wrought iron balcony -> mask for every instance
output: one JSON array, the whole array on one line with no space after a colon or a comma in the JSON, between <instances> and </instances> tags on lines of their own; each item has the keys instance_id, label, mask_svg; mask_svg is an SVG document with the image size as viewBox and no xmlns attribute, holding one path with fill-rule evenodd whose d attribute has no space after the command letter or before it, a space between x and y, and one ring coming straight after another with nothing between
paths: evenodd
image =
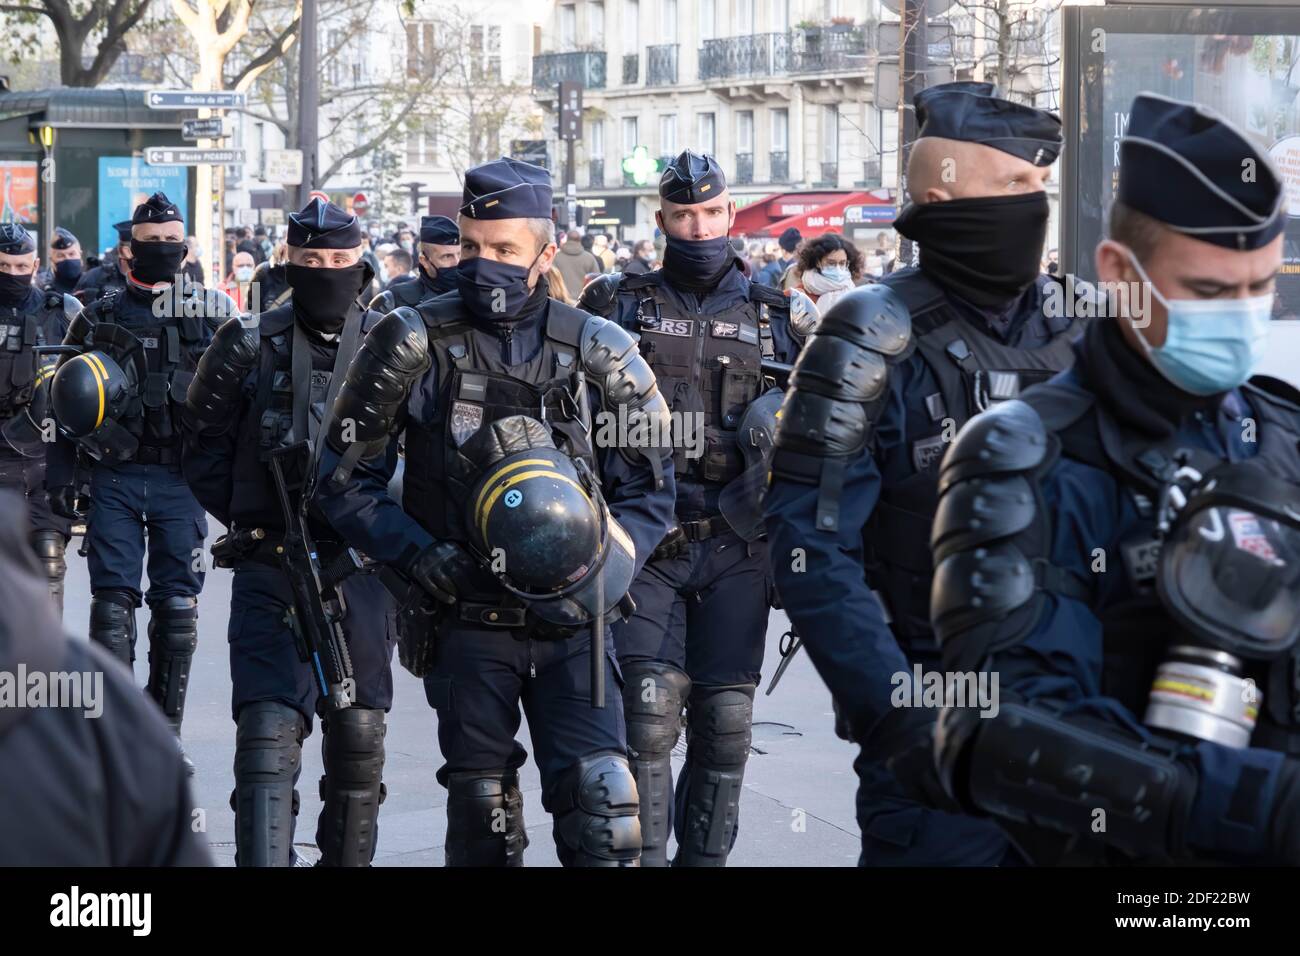
<instances>
[{"instance_id":1,"label":"wrought iron balcony","mask_svg":"<svg viewBox=\"0 0 1300 956\"><path fill-rule=\"evenodd\" d=\"M647 47L647 66L645 83L646 87L676 85L678 78L678 44L663 44Z\"/></svg>"},{"instance_id":2,"label":"wrought iron balcony","mask_svg":"<svg viewBox=\"0 0 1300 956\"><path fill-rule=\"evenodd\" d=\"M737 153L735 158L736 160L736 173L735 182L740 185L751 184L753 181L753 153Z\"/></svg>"},{"instance_id":3,"label":"wrought iron balcony","mask_svg":"<svg viewBox=\"0 0 1300 956\"><path fill-rule=\"evenodd\" d=\"M575 52L541 54L534 57L532 63L533 88L539 90L553 90L561 81L574 81L580 83L587 89L604 89L606 85L606 54L602 51L577 51Z\"/></svg>"},{"instance_id":4,"label":"wrought iron balcony","mask_svg":"<svg viewBox=\"0 0 1300 956\"><path fill-rule=\"evenodd\" d=\"M781 75L787 72L790 46L790 33L782 32L704 40L699 53L699 78L703 80L738 77Z\"/></svg>"},{"instance_id":5,"label":"wrought iron balcony","mask_svg":"<svg viewBox=\"0 0 1300 956\"><path fill-rule=\"evenodd\" d=\"M847 29L837 28L812 28L792 31L788 71L794 74L824 72L853 69L865 69L866 33L863 27L855 26Z\"/></svg>"},{"instance_id":6,"label":"wrought iron balcony","mask_svg":"<svg viewBox=\"0 0 1300 956\"><path fill-rule=\"evenodd\" d=\"M623 58L622 79L623 85L636 85L639 81L639 63L640 59L639 54L625 54Z\"/></svg>"},{"instance_id":7,"label":"wrought iron balcony","mask_svg":"<svg viewBox=\"0 0 1300 956\"><path fill-rule=\"evenodd\" d=\"M834 188L838 187L838 162L827 162L823 161L820 165L821 171L821 180L815 185Z\"/></svg>"},{"instance_id":8,"label":"wrought iron balcony","mask_svg":"<svg viewBox=\"0 0 1300 956\"><path fill-rule=\"evenodd\" d=\"M589 188L604 188L604 162L603 158L594 158L589 161Z\"/></svg>"},{"instance_id":9,"label":"wrought iron balcony","mask_svg":"<svg viewBox=\"0 0 1300 956\"><path fill-rule=\"evenodd\" d=\"M789 179L788 153L784 151L771 151L769 157L770 183L786 183Z\"/></svg>"}]
</instances>

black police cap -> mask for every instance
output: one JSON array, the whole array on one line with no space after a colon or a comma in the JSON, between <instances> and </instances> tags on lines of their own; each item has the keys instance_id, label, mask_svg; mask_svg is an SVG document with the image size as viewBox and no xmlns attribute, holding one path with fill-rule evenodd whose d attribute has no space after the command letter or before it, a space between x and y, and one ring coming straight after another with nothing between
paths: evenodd
<instances>
[{"instance_id":1,"label":"black police cap","mask_svg":"<svg viewBox=\"0 0 1300 956\"><path fill-rule=\"evenodd\" d=\"M157 223L176 221L182 221L183 218L177 206L162 192L157 192L135 208L132 218L132 224Z\"/></svg>"},{"instance_id":2,"label":"black police cap","mask_svg":"<svg viewBox=\"0 0 1300 956\"><path fill-rule=\"evenodd\" d=\"M294 247L324 249L354 249L363 242L361 225L356 216L347 212L331 202L313 198L300 212L290 214L287 231L287 244Z\"/></svg>"},{"instance_id":3,"label":"black police cap","mask_svg":"<svg viewBox=\"0 0 1300 956\"><path fill-rule=\"evenodd\" d=\"M421 217L419 242L440 245L459 245L459 232L457 224L449 218L441 215Z\"/></svg>"},{"instance_id":4,"label":"black police cap","mask_svg":"<svg viewBox=\"0 0 1300 956\"><path fill-rule=\"evenodd\" d=\"M495 220L517 218L537 218L550 219L552 215L552 191L550 174L540 167L509 158L503 158L466 170L463 191L463 204L459 210L461 215L480 220Z\"/></svg>"},{"instance_id":5,"label":"black police cap","mask_svg":"<svg viewBox=\"0 0 1300 956\"><path fill-rule=\"evenodd\" d=\"M54 231L54 237L51 242L51 248L57 250L62 250L70 248L78 243L76 236L66 229L62 227L57 227Z\"/></svg>"},{"instance_id":6,"label":"black police cap","mask_svg":"<svg viewBox=\"0 0 1300 956\"><path fill-rule=\"evenodd\" d=\"M980 82L954 82L927 88L916 94L914 101L919 137L936 137L975 143L998 149L1039 166L1050 166L1060 153L1063 143L1060 119L1054 114L1002 98L993 84Z\"/></svg>"},{"instance_id":7,"label":"black police cap","mask_svg":"<svg viewBox=\"0 0 1300 956\"><path fill-rule=\"evenodd\" d=\"M133 224L131 220L126 220L114 224L112 228L116 231L119 244L129 243L131 239L131 229Z\"/></svg>"},{"instance_id":8,"label":"black police cap","mask_svg":"<svg viewBox=\"0 0 1300 956\"><path fill-rule=\"evenodd\" d=\"M20 255L36 251L36 242L34 237L21 225L17 223L5 223L0 225L0 253L11 255Z\"/></svg>"},{"instance_id":9,"label":"black police cap","mask_svg":"<svg viewBox=\"0 0 1300 956\"><path fill-rule=\"evenodd\" d=\"M1120 145L1120 168L1117 200L1179 232L1222 247L1239 250L1257 249L1272 240L1285 229L1285 186L1269 157L1224 117L1199 105L1141 92L1130 107L1128 130Z\"/></svg>"},{"instance_id":10,"label":"black police cap","mask_svg":"<svg viewBox=\"0 0 1300 956\"><path fill-rule=\"evenodd\" d=\"M659 185L659 194L662 199L681 204L698 204L716 196L727 188L726 178L716 160L710 155L696 153L688 149L679 154L663 171Z\"/></svg>"}]
</instances>

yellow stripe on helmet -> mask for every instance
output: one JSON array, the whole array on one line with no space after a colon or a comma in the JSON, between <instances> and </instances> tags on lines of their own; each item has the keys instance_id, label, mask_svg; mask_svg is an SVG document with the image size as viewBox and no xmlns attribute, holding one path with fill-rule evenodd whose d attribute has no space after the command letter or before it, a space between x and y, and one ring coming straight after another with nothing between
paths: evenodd
<instances>
[{"instance_id":1,"label":"yellow stripe on helmet","mask_svg":"<svg viewBox=\"0 0 1300 956\"><path fill-rule=\"evenodd\" d=\"M487 538L486 531L487 520L493 506L500 496L509 488L535 477L544 477L557 479L566 483L582 493L586 498L586 491L576 482L567 476L553 470L549 466L553 463L543 462L548 468L521 473L509 478L493 489L481 509L476 512L479 528L480 537L486 543Z\"/></svg>"},{"instance_id":2,"label":"yellow stripe on helmet","mask_svg":"<svg viewBox=\"0 0 1300 956\"><path fill-rule=\"evenodd\" d=\"M480 514L485 498L491 491L493 482L497 479L519 469L532 466L553 467L555 463L546 459L528 459L518 461L504 467L491 475L492 481L485 482L483 488L474 504L474 512L476 516Z\"/></svg>"},{"instance_id":3,"label":"yellow stripe on helmet","mask_svg":"<svg viewBox=\"0 0 1300 956\"><path fill-rule=\"evenodd\" d=\"M93 427L98 428L102 423L104 418L106 402L105 384L108 379L108 373L97 357L90 353L83 353L75 357L84 361L92 370L97 388L99 404L96 425Z\"/></svg>"}]
</instances>

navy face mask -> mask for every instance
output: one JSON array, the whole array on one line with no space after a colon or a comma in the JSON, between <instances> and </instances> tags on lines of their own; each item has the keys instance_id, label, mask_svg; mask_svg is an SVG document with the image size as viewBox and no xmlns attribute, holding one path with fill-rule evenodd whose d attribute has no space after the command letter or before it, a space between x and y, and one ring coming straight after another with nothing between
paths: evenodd
<instances>
[{"instance_id":1,"label":"navy face mask","mask_svg":"<svg viewBox=\"0 0 1300 956\"><path fill-rule=\"evenodd\" d=\"M435 276L430 279L425 269L426 281L433 292L439 295L455 290L458 286L458 274L455 268L438 269Z\"/></svg>"},{"instance_id":2,"label":"navy face mask","mask_svg":"<svg viewBox=\"0 0 1300 956\"><path fill-rule=\"evenodd\" d=\"M72 284L81 276L83 269L83 264L80 258L62 260L54 265L53 275L64 284Z\"/></svg>"},{"instance_id":3,"label":"navy face mask","mask_svg":"<svg viewBox=\"0 0 1300 956\"><path fill-rule=\"evenodd\" d=\"M691 288L712 289L730 264L732 254L729 236L723 236L706 240L685 240L667 236L663 264L664 273L673 284Z\"/></svg>"},{"instance_id":4,"label":"navy face mask","mask_svg":"<svg viewBox=\"0 0 1300 956\"><path fill-rule=\"evenodd\" d=\"M532 266L524 267L478 256L460 261L457 270L457 288L466 307L472 315L489 320L508 320L518 316L532 293L527 283Z\"/></svg>"}]
</instances>

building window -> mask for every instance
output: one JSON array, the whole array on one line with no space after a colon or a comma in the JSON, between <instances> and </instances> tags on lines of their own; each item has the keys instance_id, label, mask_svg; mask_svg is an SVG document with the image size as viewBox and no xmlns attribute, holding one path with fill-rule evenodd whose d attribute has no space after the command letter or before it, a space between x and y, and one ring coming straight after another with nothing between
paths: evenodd
<instances>
[{"instance_id":1,"label":"building window","mask_svg":"<svg viewBox=\"0 0 1300 956\"><path fill-rule=\"evenodd\" d=\"M622 118L622 134L623 156L630 157L639 143L638 120L636 116Z\"/></svg>"},{"instance_id":2,"label":"building window","mask_svg":"<svg viewBox=\"0 0 1300 956\"><path fill-rule=\"evenodd\" d=\"M469 48L471 80L475 82L501 82L501 27L495 26L471 25L468 44Z\"/></svg>"},{"instance_id":3,"label":"building window","mask_svg":"<svg viewBox=\"0 0 1300 956\"><path fill-rule=\"evenodd\" d=\"M781 32L789 29L792 25L790 21L790 0L772 0L772 21L769 28L773 32Z\"/></svg>"},{"instance_id":4,"label":"building window","mask_svg":"<svg viewBox=\"0 0 1300 956\"><path fill-rule=\"evenodd\" d=\"M407 137L406 156L407 164L413 166L429 166L436 165L436 155L438 139L438 121L434 116L413 120L408 130Z\"/></svg>"},{"instance_id":5,"label":"building window","mask_svg":"<svg viewBox=\"0 0 1300 956\"><path fill-rule=\"evenodd\" d=\"M822 146L822 159L824 163L832 164L838 161L839 132L838 109L836 105L827 105L822 107L822 128L821 132Z\"/></svg>"},{"instance_id":6,"label":"building window","mask_svg":"<svg viewBox=\"0 0 1300 956\"><path fill-rule=\"evenodd\" d=\"M746 110L736 112L736 153L753 153L753 111Z\"/></svg>"},{"instance_id":7,"label":"building window","mask_svg":"<svg viewBox=\"0 0 1300 956\"><path fill-rule=\"evenodd\" d=\"M603 47L605 31L605 5L603 0L594 0L588 6L589 21L588 25L589 31L588 43L594 47Z\"/></svg>"},{"instance_id":8,"label":"building window","mask_svg":"<svg viewBox=\"0 0 1300 956\"><path fill-rule=\"evenodd\" d=\"M592 159L603 159L605 154L604 141L605 124L603 120L590 121L585 127L589 138L588 143L589 154Z\"/></svg>"},{"instance_id":9,"label":"building window","mask_svg":"<svg viewBox=\"0 0 1300 956\"><path fill-rule=\"evenodd\" d=\"M677 114L660 115L659 122L659 133L660 155L665 156L677 156Z\"/></svg>"},{"instance_id":10,"label":"building window","mask_svg":"<svg viewBox=\"0 0 1300 956\"><path fill-rule=\"evenodd\" d=\"M639 53L639 0L624 0L622 15L623 15L623 43L625 55L634 55Z\"/></svg>"},{"instance_id":11,"label":"building window","mask_svg":"<svg viewBox=\"0 0 1300 956\"><path fill-rule=\"evenodd\" d=\"M776 151L788 151L788 137L789 125L788 110L784 108L771 110L771 150Z\"/></svg>"},{"instance_id":12,"label":"building window","mask_svg":"<svg viewBox=\"0 0 1300 956\"><path fill-rule=\"evenodd\" d=\"M737 31L740 36L748 36L755 32L755 0L735 0L736 10Z\"/></svg>"},{"instance_id":13,"label":"building window","mask_svg":"<svg viewBox=\"0 0 1300 956\"><path fill-rule=\"evenodd\" d=\"M410 21L405 24L407 43L407 77L418 78L430 76L436 55L436 45L435 24L431 21Z\"/></svg>"},{"instance_id":14,"label":"building window","mask_svg":"<svg viewBox=\"0 0 1300 956\"><path fill-rule=\"evenodd\" d=\"M698 9L699 17L698 27L700 39L711 39L715 37L716 12L715 0L700 0Z\"/></svg>"},{"instance_id":15,"label":"building window","mask_svg":"<svg viewBox=\"0 0 1300 956\"><path fill-rule=\"evenodd\" d=\"M575 49L577 44L576 13L576 6L570 5L559 6L559 43L562 51L567 51Z\"/></svg>"},{"instance_id":16,"label":"building window","mask_svg":"<svg viewBox=\"0 0 1300 956\"><path fill-rule=\"evenodd\" d=\"M697 131L696 140L699 151L709 154L716 154L716 136L715 113L710 112L697 114Z\"/></svg>"},{"instance_id":17,"label":"building window","mask_svg":"<svg viewBox=\"0 0 1300 956\"><path fill-rule=\"evenodd\" d=\"M675 43L677 38L677 15L678 9L677 0L660 0L661 18L661 43Z\"/></svg>"}]
</instances>

